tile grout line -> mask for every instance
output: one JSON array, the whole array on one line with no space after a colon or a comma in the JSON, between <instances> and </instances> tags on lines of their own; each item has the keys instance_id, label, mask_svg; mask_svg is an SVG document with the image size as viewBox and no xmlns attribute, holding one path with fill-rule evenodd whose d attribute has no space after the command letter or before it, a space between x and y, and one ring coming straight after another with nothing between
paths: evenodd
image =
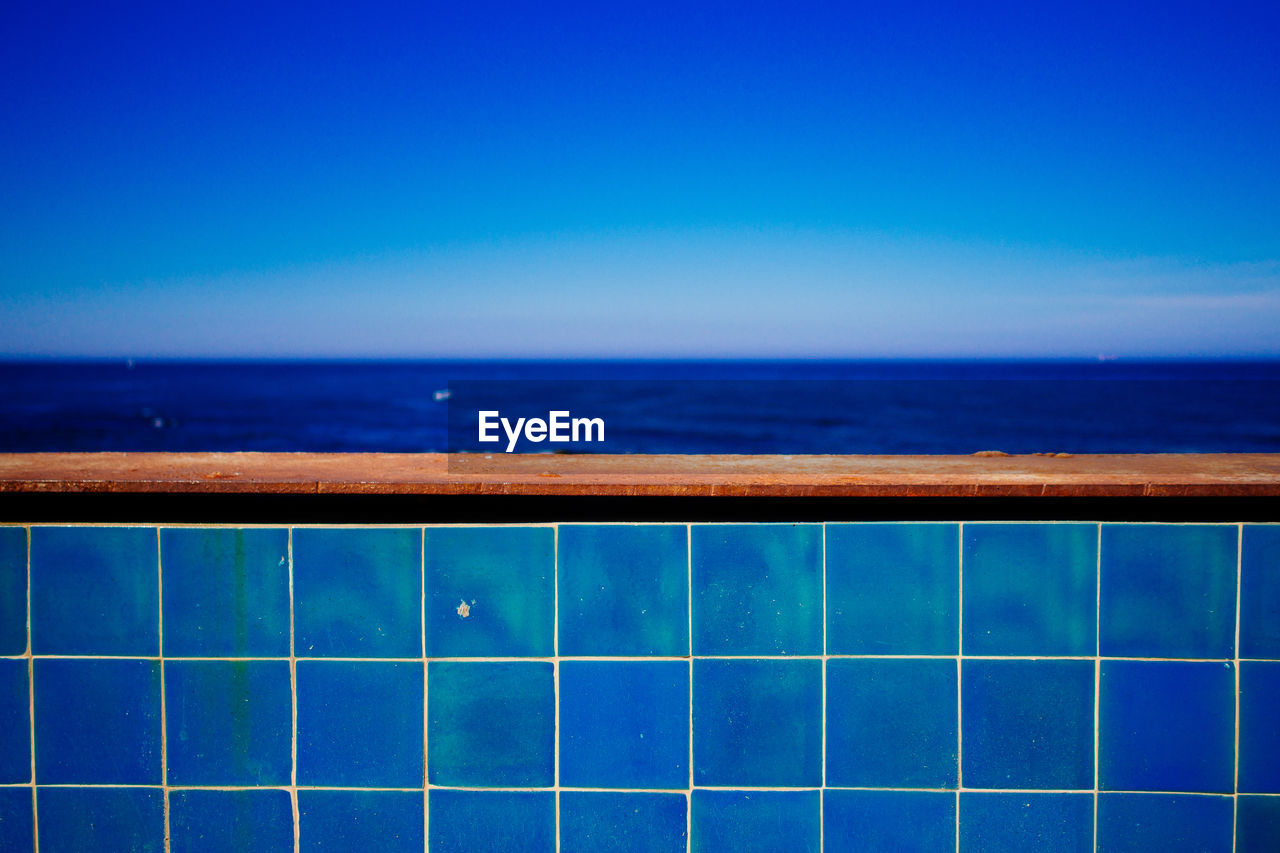
<instances>
[{"instance_id":1,"label":"tile grout line","mask_svg":"<svg viewBox=\"0 0 1280 853\"><path fill-rule=\"evenodd\" d=\"M693 718L693 663L692 570L692 524L686 524L686 546L687 616L688 630L687 643L689 655L688 662L689 687L688 691L689 713L688 764L688 791L686 795L686 853L691 853L692 835L692 795L694 787Z\"/></svg>"},{"instance_id":2,"label":"tile grout line","mask_svg":"<svg viewBox=\"0 0 1280 853\"><path fill-rule=\"evenodd\" d=\"M827 522L822 524L822 583L820 616L821 620L822 640L821 686L822 690L821 705L821 788L819 792L819 852L825 851L825 791L827 783L827 676L828 662L826 593L827 587Z\"/></svg>"},{"instance_id":3,"label":"tile grout line","mask_svg":"<svg viewBox=\"0 0 1280 853\"><path fill-rule=\"evenodd\" d=\"M874 654L782 655L755 654L751 655L694 655L696 660L856 660L958 660L960 655L878 655ZM963 659L973 661L1095 661L1095 655L966 655ZM685 662L690 656L605 656L576 655L559 658L563 660L586 662ZM521 657L431 657L430 662L491 663L555 662L556 658L549 656L525 656ZM1237 659L1231 656L1211 658L1103 656L1104 661L1177 663L1230 663ZM299 656L293 659L304 662L421 663L422 657L393 658L387 657ZM160 662L158 655L89 655L33 654L33 660L119 660ZM165 655L165 663L199 661L244 662L288 662L289 656L261 656L257 657L171 656ZM1280 658L1259 658L1239 657L1240 662L1280 663ZM26 661L27 654L0 655L0 659Z\"/></svg>"},{"instance_id":4,"label":"tile grout line","mask_svg":"<svg viewBox=\"0 0 1280 853\"><path fill-rule=\"evenodd\" d=\"M166 694L163 626L163 573L161 547L161 529L158 525L155 529L157 568L157 602L158 630L160 714L161 738L161 771L163 790L163 806L164 828L163 846L165 853L169 853L171 847L170 834L170 793L168 776Z\"/></svg>"},{"instance_id":5,"label":"tile grout line","mask_svg":"<svg viewBox=\"0 0 1280 853\"><path fill-rule=\"evenodd\" d=\"M1233 818L1232 853L1237 850L1240 741L1240 646L1242 561L1243 539L1243 522L1238 525L1237 546L1237 566L1235 612L1234 655L1234 676L1235 684L1234 697L1235 701L1233 775Z\"/></svg>"},{"instance_id":6,"label":"tile grout line","mask_svg":"<svg viewBox=\"0 0 1280 853\"><path fill-rule=\"evenodd\" d=\"M294 559L293 538L294 528L290 526L287 533L288 586L289 608L289 660L291 699L291 762L289 791L291 802L293 825L293 845L294 853L300 853L300 812L298 800L297 771L297 709L297 692L294 599Z\"/></svg>"},{"instance_id":7,"label":"tile grout line","mask_svg":"<svg viewBox=\"0 0 1280 853\"><path fill-rule=\"evenodd\" d=\"M26 571L27 575L26 592L26 622L27 644L26 652L28 675L29 704L31 788L33 827L33 852L39 853L39 829L38 802L36 782L35 715L34 704L34 659L32 649L31 586L31 526L24 527L26 536Z\"/></svg>"},{"instance_id":8,"label":"tile grout line","mask_svg":"<svg viewBox=\"0 0 1280 853\"><path fill-rule=\"evenodd\" d=\"M422 777L423 809L423 839L424 849L429 849L430 828L429 807L429 769L428 762L429 698L428 693L429 677L429 668L426 653L426 630L425 561L426 544L425 539L426 526L420 527L420 592L421 596L420 615L423 691L423 730Z\"/></svg>"},{"instance_id":9,"label":"tile grout line","mask_svg":"<svg viewBox=\"0 0 1280 853\"><path fill-rule=\"evenodd\" d=\"M962 716L962 671L963 649L963 602L964 598L963 577L964 526L962 521L957 525L958 537L957 555L958 561L957 651L956 662L957 686L956 700L957 710L957 751L956 755L957 781L955 796L955 847L956 853L960 852L960 807L961 803L960 792L963 787Z\"/></svg>"},{"instance_id":10,"label":"tile grout line","mask_svg":"<svg viewBox=\"0 0 1280 853\"><path fill-rule=\"evenodd\" d=\"M561 706L559 668L559 539L560 526L557 524L552 526L553 536L553 570L552 574L553 588L553 680L555 705L554 710L554 753L555 847L557 853L561 850L560 739L560 712Z\"/></svg>"},{"instance_id":11,"label":"tile grout line","mask_svg":"<svg viewBox=\"0 0 1280 853\"><path fill-rule=\"evenodd\" d=\"M290 525L282 522L258 522L123 521L115 522L72 521L0 521L0 528L7 527L17 528L29 525L45 528L96 528L108 529L153 527L157 525L174 529L217 530L280 530L289 526L304 530L370 529L375 530L448 529L483 527L502 528L549 528L558 525L577 526L626 527L642 525L677 527L692 523L714 527L750 525L782 527L798 524L821 524L821 521L723 521L705 520L695 521L654 520L634 521L584 520L580 521L519 521L513 522L491 521L466 521L446 523L305 522ZM1050 525L1085 525L1099 523L1082 518L1028 519L971 519L966 524L1019 526ZM1102 523L1132 525L1158 525L1166 527L1236 527L1241 521L1155 521L1109 520ZM955 516L940 519L894 520L849 520L829 523L874 524L897 526L924 525L950 526L958 523ZM1280 523L1263 520L1242 523L1269 525Z\"/></svg>"},{"instance_id":12,"label":"tile grout line","mask_svg":"<svg viewBox=\"0 0 1280 853\"><path fill-rule=\"evenodd\" d=\"M431 785L431 790L446 790L480 792L502 791L515 792L575 792L625 794L632 793L685 794L688 789L650 788L615 788L567 786L558 789L553 786L497 786ZM761 792L818 792L819 786L698 785L694 790ZM967 788L964 793L999 794L1065 794L1086 795L1091 793L1091 789L1059 788ZM166 787L158 783L88 783L42 783L39 788L116 789L161 790ZM171 791L218 791L233 792L271 790L289 791L288 785L169 785ZM372 786L307 785L297 787L304 791L421 792L421 788L406 787ZM1234 796L1229 792L1163 790L1114 790L1107 793L1135 795L1162 795L1230 799ZM952 788L844 786L830 786L830 790L923 793L955 793ZM1280 798L1280 792L1246 792L1249 797ZM29 783L0 783L0 789L30 788Z\"/></svg>"},{"instance_id":13,"label":"tile grout line","mask_svg":"<svg viewBox=\"0 0 1280 853\"><path fill-rule=\"evenodd\" d=\"M1102 523L1097 524L1095 555L1096 562L1095 577L1095 613L1094 712L1093 753L1094 767L1093 822L1092 831L1093 837L1092 850L1097 853L1098 837L1097 829L1100 780L1100 685L1101 657L1100 653L1101 587Z\"/></svg>"}]
</instances>

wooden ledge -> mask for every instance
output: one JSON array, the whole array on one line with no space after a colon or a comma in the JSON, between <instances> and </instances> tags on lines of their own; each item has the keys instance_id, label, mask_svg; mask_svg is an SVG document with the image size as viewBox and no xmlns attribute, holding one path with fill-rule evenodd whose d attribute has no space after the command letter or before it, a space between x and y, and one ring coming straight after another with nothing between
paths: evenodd
<instances>
[{"instance_id":1,"label":"wooden ledge","mask_svg":"<svg viewBox=\"0 0 1280 853\"><path fill-rule=\"evenodd\" d=\"M227 453L56 453L52 454L0 454L0 493L79 493L342 494L738 497L1101 497L1280 497L1280 454L1025 455L929 456L566 455Z\"/></svg>"}]
</instances>

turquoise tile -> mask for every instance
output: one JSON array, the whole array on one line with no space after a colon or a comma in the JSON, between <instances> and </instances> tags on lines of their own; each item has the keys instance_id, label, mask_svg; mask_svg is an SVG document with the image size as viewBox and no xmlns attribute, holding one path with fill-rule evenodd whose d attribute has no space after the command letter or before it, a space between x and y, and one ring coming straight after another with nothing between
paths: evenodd
<instances>
[{"instance_id":1,"label":"turquoise tile","mask_svg":"<svg viewBox=\"0 0 1280 853\"><path fill-rule=\"evenodd\" d=\"M962 665L962 707L963 778L966 788L1023 789L1093 789L1095 664L1091 661L963 660Z\"/></svg>"},{"instance_id":2,"label":"turquoise tile","mask_svg":"<svg viewBox=\"0 0 1280 853\"><path fill-rule=\"evenodd\" d=\"M965 792L960 795L959 830L959 851L978 853L1090 853L1093 849L1093 794L1086 794Z\"/></svg>"},{"instance_id":3,"label":"turquoise tile","mask_svg":"<svg viewBox=\"0 0 1280 853\"><path fill-rule=\"evenodd\" d=\"M827 651L832 654L925 655L958 653L959 526L954 524L867 524L826 524L826 589Z\"/></svg>"},{"instance_id":4,"label":"turquoise tile","mask_svg":"<svg viewBox=\"0 0 1280 853\"><path fill-rule=\"evenodd\" d=\"M956 823L955 794L947 792L836 790L828 789L823 794L824 853L864 853L868 851L892 851L896 853L933 853L954 848Z\"/></svg>"},{"instance_id":5,"label":"turquoise tile","mask_svg":"<svg viewBox=\"0 0 1280 853\"><path fill-rule=\"evenodd\" d=\"M1231 664L1214 662L1102 661L1099 706L1099 784L1103 790L1134 791L1227 792L1234 790L1235 709L1235 675Z\"/></svg>"},{"instance_id":6,"label":"turquoise tile","mask_svg":"<svg viewBox=\"0 0 1280 853\"><path fill-rule=\"evenodd\" d=\"M484 663L431 662L428 671L429 711L429 780L434 785L476 787L549 787L554 784L556 703L553 664L540 662Z\"/></svg>"},{"instance_id":7,"label":"turquoise tile","mask_svg":"<svg viewBox=\"0 0 1280 853\"><path fill-rule=\"evenodd\" d=\"M305 657L407 657L409 661L303 660L297 664L297 755L301 849L578 851L797 850L871 850L953 849L959 740L963 741L960 850L1092 850L1093 795L1060 792L1093 789L1094 661L966 659L957 685L961 541L958 524L841 524L822 525L575 525L441 528L420 529L297 529L294 542L298 652ZM1230 793L1235 781L1234 526L1107 524L1103 533L1102 625L1097 625L1095 524L966 524L963 530L965 654L1091 657L1097 632L1106 655L1221 655L1218 662L1103 660L1100 711L1098 849L1230 849L1230 797L1132 791ZM139 528L32 528L33 642L45 653L150 657L159 651L159 589L164 590L164 690L172 851L293 850L289 661L174 660L174 656L283 657L289 653L289 549L286 529L163 528ZM46 658L35 660L37 778L41 787L41 849L164 849L159 660ZM1280 699L1280 662L1244 661L1239 679L1239 851L1273 848L1280 806L1256 793L1280 793L1280 744L1271 721ZM26 659L0 654L0 849L31 850L31 790L30 765ZM1271 585L1276 526L1246 525L1241 560L1241 653L1269 654L1277 606ZM0 641L25 652L26 573L25 531L0 526ZM427 654L452 657L551 657L559 641L559 668L547 661L421 660L424 629ZM584 660L573 656L686 657L692 641L700 660ZM763 659L752 655L821 655L824 629L829 659ZM183 790L184 786L249 786L249 790ZM560 786L604 791L506 790Z\"/></svg>"},{"instance_id":8,"label":"turquoise tile","mask_svg":"<svg viewBox=\"0 0 1280 853\"><path fill-rule=\"evenodd\" d=\"M826 784L840 787L953 788L957 782L957 676L955 660L890 659L833 659L827 662L827 729Z\"/></svg>"},{"instance_id":9,"label":"turquoise tile","mask_svg":"<svg viewBox=\"0 0 1280 853\"><path fill-rule=\"evenodd\" d=\"M1242 532L1240 609L1240 657L1280 659L1280 524L1245 525Z\"/></svg>"},{"instance_id":10,"label":"turquoise tile","mask_svg":"<svg viewBox=\"0 0 1280 853\"><path fill-rule=\"evenodd\" d=\"M684 794L645 793L574 792L560 792L560 853L686 853L687 800Z\"/></svg>"},{"instance_id":11,"label":"turquoise tile","mask_svg":"<svg viewBox=\"0 0 1280 853\"><path fill-rule=\"evenodd\" d=\"M679 661L568 661L559 664L560 784L570 787L651 789L671 789L688 787L690 663Z\"/></svg>"},{"instance_id":12,"label":"turquoise tile","mask_svg":"<svg viewBox=\"0 0 1280 853\"><path fill-rule=\"evenodd\" d=\"M691 532L693 651L699 655L814 655L822 653L822 525L755 524L751 525L693 525Z\"/></svg>"},{"instance_id":13,"label":"turquoise tile","mask_svg":"<svg viewBox=\"0 0 1280 853\"><path fill-rule=\"evenodd\" d=\"M1238 528L1226 525L1104 524L1101 535L1100 648L1103 656L1185 658L1232 658L1234 653Z\"/></svg>"},{"instance_id":14,"label":"turquoise tile","mask_svg":"<svg viewBox=\"0 0 1280 853\"><path fill-rule=\"evenodd\" d=\"M297 780L300 785L334 787L421 787L423 779L423 665L417 662L301 661L296 664L297 698Z\"/></svg>"},{"instance_id":15,"label":"turquoise tile","mask_svg":"<svg viewBox=\"0 0 1280 853\"><path fill-rule=\"evenodd\" d=\"M358 853L422 853L424 846L424 797L421 791L300 790L298 794L300 850L327 853L346 851Z\"/></svg>"},{"instance_id":16,"label":"turquoise tile","mask_svg":"<svg viewBox=\"0 0 1280 853\"><path fill-rule=\"evenodd\" d=\"M20 655L25 653L27 645L27 533L23 527L0 527L0 655Z\"/></svg>"},{"instance_id":17,"label":"turquoise tile","mask_svg":"<svg viewBox=\"0 0 1280 853\"><path fill-rule=\"evenodd\" d=\"M1152 794L1127 794L1105 793L1098 797L1097 853L1128 853L1132 851L1161 851L1165 853L1233 853L1233 805L1231 797ZM1268 849L1275 850L1274 842Z\"/></svg>"},{"instance_id":18,"label":"turquoise tile","mask_svg":"<svg viewBox=\"0 0 1280 853\"><path fill-rule=\"evenodd\" d=\"M161 788L56 788L43 787L37 793L40 852L45 853L161 853L165 852L164 797Z\"/></svg>"},{"instance_id":19,"label":"turquoise tile","mask_svg":"<svg viewBox=\"0 0 1280 853\"><path fill-rule=\"evenodd\" d=\"M255 853L293 853L293 811L289 791L276 789L221 791L201 790L171 791L170 798L171 853L239 853L246 850Z\"/></svg>"},{"instance_id":20,"label":"turquoise tile","mask_svg":"<svg viewBox=\"0 0 1280 853\"><path fill-rule=\"evenodd\" d=\"M33 651L38 654L159 656L159 586L156 529L144 527L33 527L31 531L31 622Z\"/></svg>"},{"instance_id":21,"label":"turquoise tile","mask_svg":"<svg viewBox=\"0 0 1280 853\"><path fill-rule=\"evenodd\" d=\"M1236 842L1236 853L1275 853L1276 839L1280 838L1280 797L1240 795L1238 799Z\"/></svg>"},{"instance_id":22,"label":"turquoise tile","mask_svg":"<svg viewBox=\"0 0 1280 853\"><path fill-rule=\"evenodd\" d=\"M736 853L818 853L820 848L821 810L819 791L753 791L693 790L691 805L691 848L693 853L720 853L727 850Z\"/></svg>"},{"instance_id":23,"label":"turquoise tile","mask_svg":"<svg viewBox=\"0 0 1280 853\"><path fill-rule=\"evenodd\" d=\"M421 623L422 578L421 561L421 529L298 529L293 532L295 648L297 656L368 657L420 657L422 646Z\"/></svg>"},{"instance_id":24,"label":"turquoise tile","mask_svg":"<svg viewBox=\"0 0 1280 853\"><path fill-rule=\"evenodd\" d=\"M34 822L32 789L24 787L0 787L0 853L34 853Z\"/></svg>"},{"instance_id":25,"label":"turquoise tile","mask_svg":"<svg viewBox=\"0 0 1280 853\"><path fill-rule=\"evenodd\" d=\"M291 762L292 696L288 661L200 661L168 661L165 666L168 782L172 785L232 786L290 785Z\"/></svg>"},{"instance_id":26,"label":"turquoise tile","mask_svg":"<svg viewBox=\"0 0 1280 853\"><path fill-rule=\"evenodd\" d=\"M555 592L555 533L551 527L479 527L475 528L428 528L426 534L426 641L428 657L486 657L551 656L554 652Z\"/></svg>"},{"instance_id":27,"label":"turquoise tile","mask_svg":"<svg viewBox=\"0 0 1280 853\"><path fill-rule=\"evenodd\" d=\"M1095 654L1097 599L1097 526L1092 524L969 524L964 527L963 581L964 585L964 652L971 655L1014 655L1091 656Z\"/></svg>"},{"instance_id":28,"label":"turquoise tile","mask_svg":"<svg viewBox=\"0 0 1280 853\"><path fill-rule=\"evenodd\" d=\"M683 525L564 525L559 528L557 551L559 594L559 654L564 655L642 656L647 655L682 656L688 654L688 528Z\"/></svg>"},{"instance_id":29,"label":"turquoise tile","mask_svg":"<svg viewBox=\"0 0 1280 853\"><path fill-rule=\"evenodd\" d=\"M279 529L166 528L160 532L164 609L164 653L168 656L228 657L289 656L289 593L288 530Z\"/></svg>"},{"instance_id":30,"label":"turquoise tile","mask_svg":"<svg viewBox=\"0 0 1280 853\"><path fill-rule=\"evenodd\" d=\"M17 784L31 782L30 722L28 670L28 662L24 659L0 659L0 784Z\"/></svg>"},{"instance_id":31,"label":"turquoise tile","mask_svg":"<svg viewBox=\"0 0 1280 853\"><path fill-rule=\"evenodd\" d=\"M1280 711L1280 662L1241 662L1239 678L1239 750L1238 791L1280 794L1280 726L1277 722Z\"/></svg>"},{"instance_id":32,"label":"turquoise tile","mask_svg":"<svg viewBox=\"0 0 1280 853\"><path fill-rule=\"evenodd\" d=\"M34 663L36 781L41 784L156 785L161 783L161 740L160 663L150 660L37 659Z\"/></svg>"},{"instance_id":33,"label":"turquoise tile","mask_svg":"<svg viewBox=\"0 0 1280 853\"><path fill-rule=\"evenodd\" d=\"M821 785L822 701L822 673L820 660L716 660L695 660L693 666L693 731L695 783L707 786L815 787Z\"/></svg>"},{"instance_id":34,"label":"turquoise tile","mask_svg":"<svg viewBox=\"0 0 1280 853\"><path fill-rule=\"evenodd\" d=\"M474 853L478 848L506 853L553 853L556 849L556 805L554 792L482 791L463 791L434 789L429 793L430 826L429 853Z\"/></svg>"}]
</instances>

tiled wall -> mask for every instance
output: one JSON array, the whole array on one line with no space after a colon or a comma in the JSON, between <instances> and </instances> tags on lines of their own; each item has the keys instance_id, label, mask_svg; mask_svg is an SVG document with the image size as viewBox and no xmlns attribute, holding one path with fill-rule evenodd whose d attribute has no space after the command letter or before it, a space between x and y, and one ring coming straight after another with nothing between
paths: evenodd
<instances>
[{"instance_id":1,"label":"tiled wall","mask_svg":"<svg viewBox=\"0 0 1280 853\"><path fill-rule=\"evenodd\" d=\"M463 851L1148 851L1280 850L1280 525L845 523L346 528L0 527L0 849L54 851Z\"/></svg>"}]
</instances>

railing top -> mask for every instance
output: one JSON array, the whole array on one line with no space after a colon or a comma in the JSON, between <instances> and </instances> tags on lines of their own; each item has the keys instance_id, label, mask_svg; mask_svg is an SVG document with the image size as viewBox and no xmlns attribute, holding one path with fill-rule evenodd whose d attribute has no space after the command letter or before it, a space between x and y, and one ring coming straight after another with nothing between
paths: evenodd
<instances>
[{"instance_id":1,"label":"railing top","mask_svg":"<svg viewBox=\"0 0 1280 853\"><path fill-rule=\"evenodd\" d=\"M563 455L330 453L55 453L51 454L0 454L0 493L164 493L489 495L735 497L1108 497L1163 496L1196 497L1280 497L1280 454L1019 455L981 454L972 456L744 455Z\"/></svg>"}]
</instances>

